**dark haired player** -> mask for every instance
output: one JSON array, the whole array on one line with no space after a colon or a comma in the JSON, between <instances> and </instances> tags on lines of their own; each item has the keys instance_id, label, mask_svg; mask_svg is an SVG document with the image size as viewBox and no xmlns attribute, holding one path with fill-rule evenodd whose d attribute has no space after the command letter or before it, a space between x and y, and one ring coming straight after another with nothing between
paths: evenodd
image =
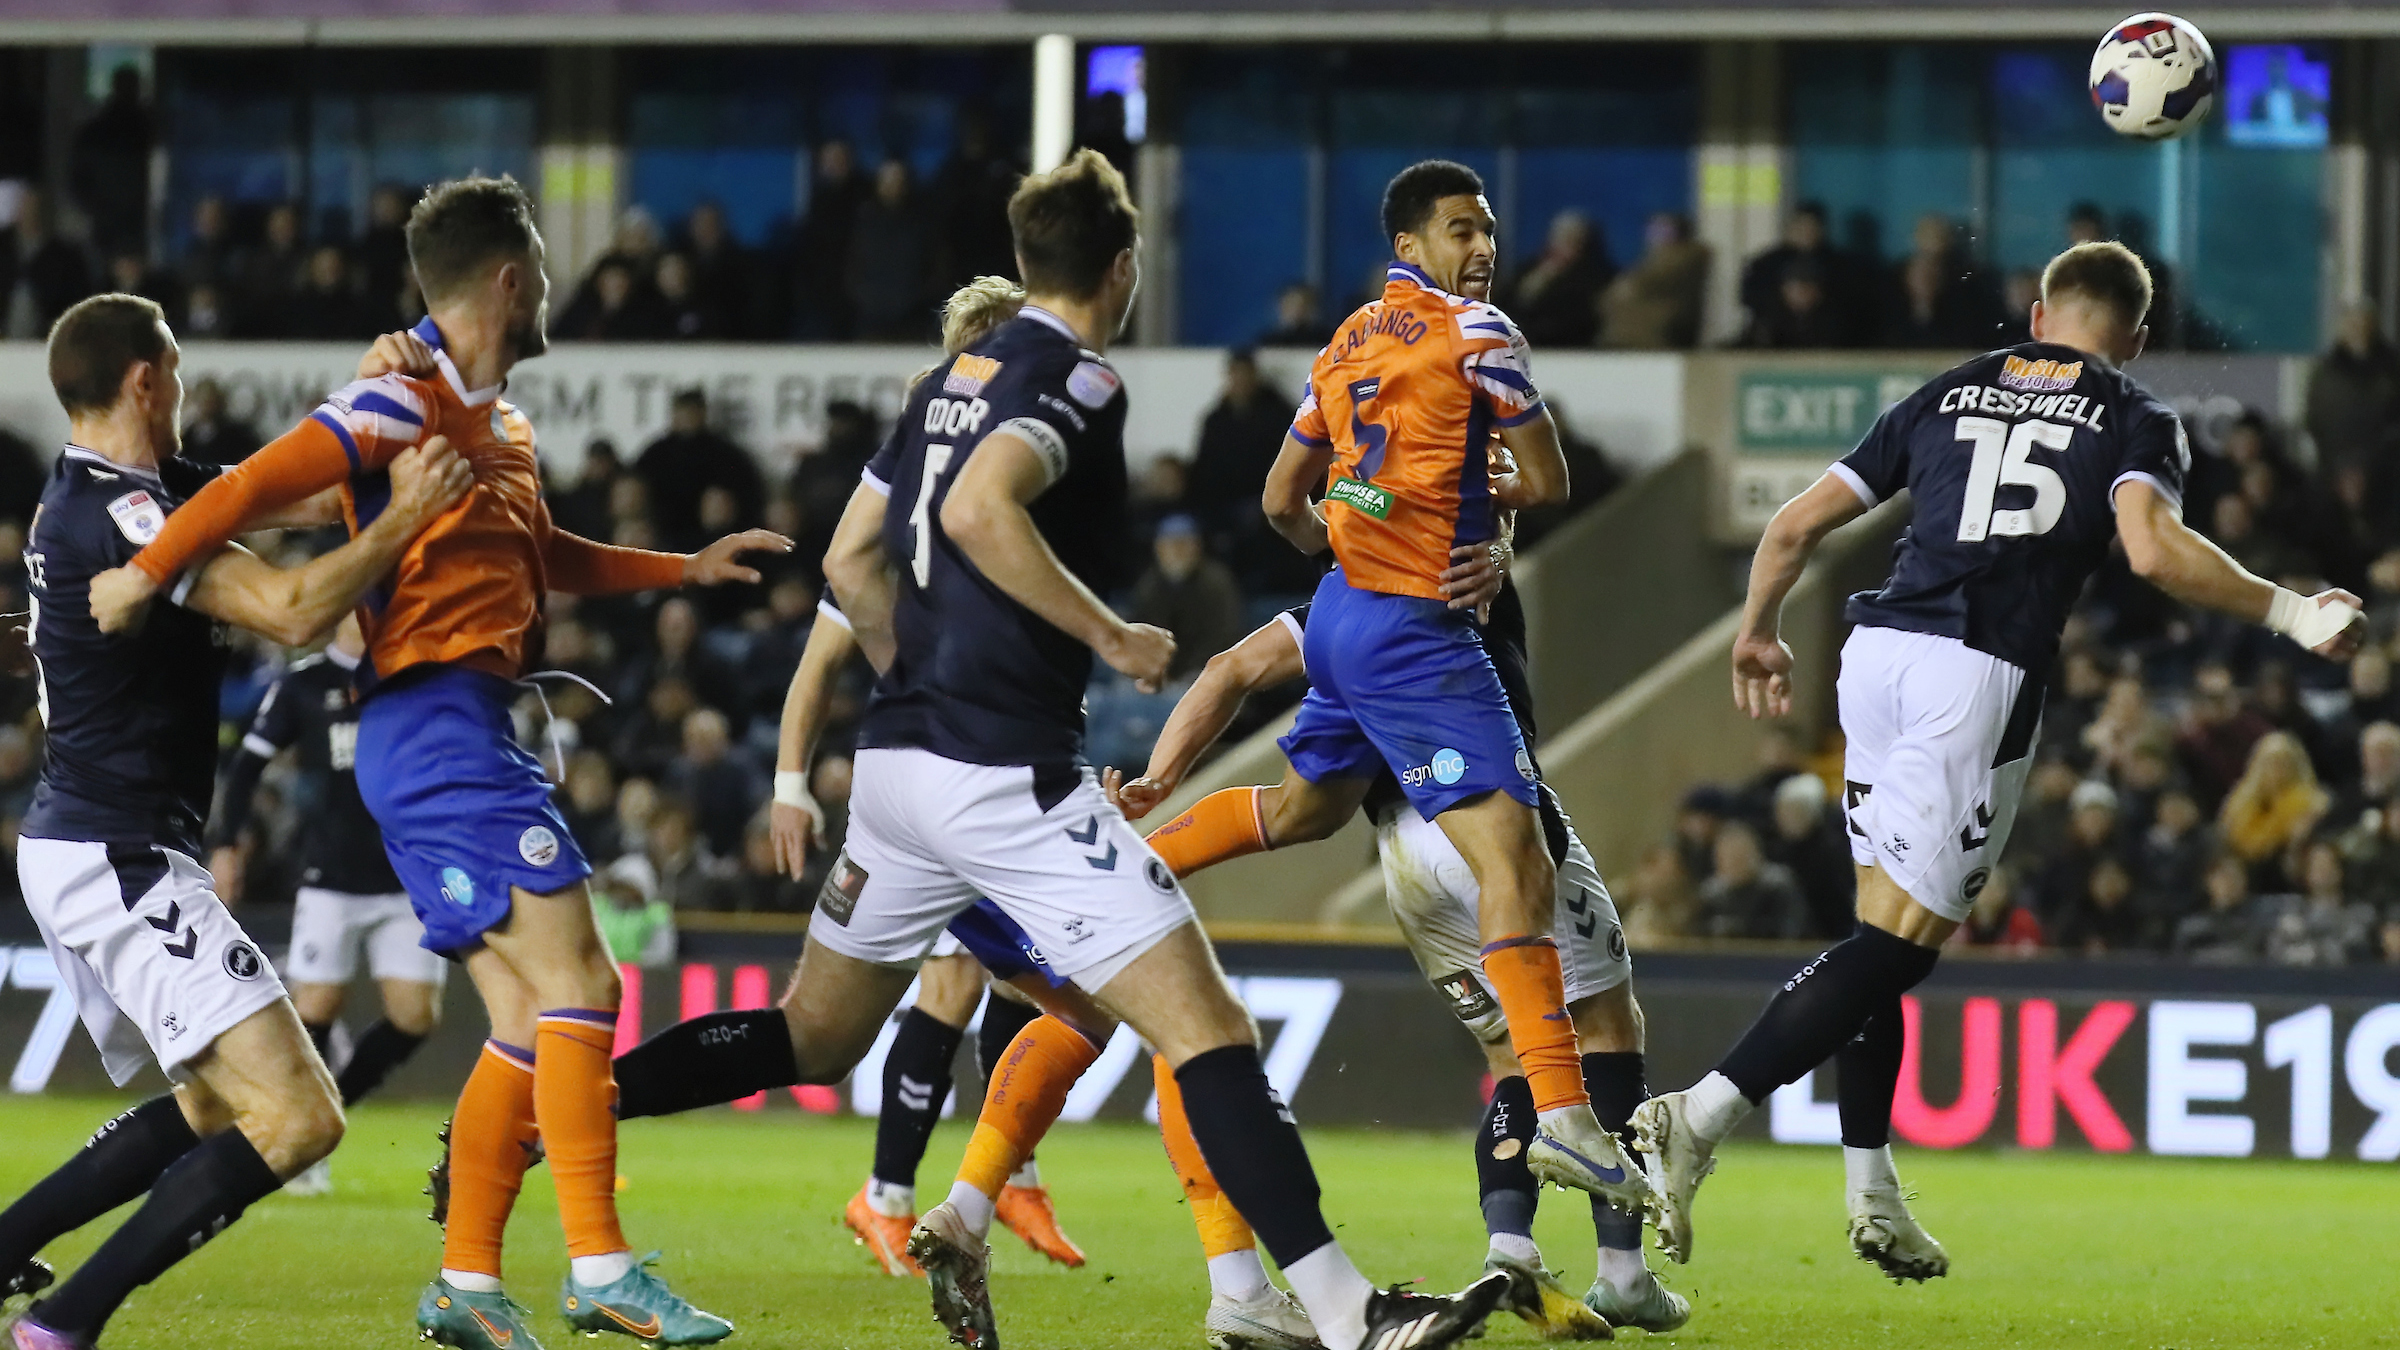
<instances>
[{"instance_id":1,"label":"dark haired player","mask_svg":"<svg viewBox=\"0 0 2400 1350\"><path fill-rule=\"evenodd\" d=\"M1021 315L937 368L915 391L837 529L825 568L862 648L882 672L859 730L848 842L820 899L792 991L780 1010L715 1014L673 1027L619 1061L628 1093L653 1083L691 1107L790 1082L838 1080L869 1044L943 926L982 895L1025 930L1054 968L1128 1023L1173 1064L1197 1140L1224 1189L1280 1263L1329 1350L1447 1346L1476 1329L1508 1287L1496 1274L1449 1298L1376 1290L1352 1265L1320 1212L1318 1185L1298 1130L1267 1084L1250 1017L1227 985L1180 885L1109 802L1081 758L1083 694L1095 657L1154 688L1174 653L1170 634L1123 621L1097 598L1123 575L1125 389L1101 353L1120 331L1138 286L1137 217L1118 171L1089 149L1020 185L1008 210L1027 301ZM998 1339L986 1284L990 1206L954 1192L921 1219L909 1249L930 1275L937 1314L961 1344L992 1350Z\"/></svg>"},{"instance_id":2,"label":"dark haired player","mask_svg":"<svg viewBox=\"0 0 2400 1350\"><path fill-rule=\"evenodd\" d=\"M537 1134L552 1168L571 1265L560 1298L570 1327L680 1346L724 1339L732 1325L687 1303L630 1252L615 1209L616 1125L611 1059L621 986L592 914L586 881L591 869L555 806L543 766L517 743L509 708L542 649L542 604L549 590L591 595L758 579L738 556L790 543L763 530L731 535L690 556L601 545L556 528L543 501L531 422L499 397L511 368L546 351L547 284L531 200L513 179L466 178L436 185L414 208L405 233L430 316L413 331L424 350L419 374L367 376L333 395L303 422L200 492L128 566L94 581L92 609L107 631L127 625L150 594L191 560L286 504L337 487L351 528L364 528L384 507L387 465L408 448L443 435L475 466L475 489L405 552L394 576L368 599L357 756L358 782L426 932L425 945L464 963L492 1019L493 1035L468 1080L450 1134L451 1191L442 1272L421 1296L416 1321L431 1339L476 1350L527 1350L536 1338L500 1285L502 1236Z\"/></svg>"},{"instance_id":3,"label":"dark haired player","mask_svg":"<svg viewBox=\"0 0 2400 1350\"><path fill-rule=\"evenodd\" d=\"M167 578L168 601L135 633L104 636L85 607L90 580L134 556L218 469L180 459L180 353L156 303L113 293L80 301L53 326L48 351L50 378L72 426L31 527L25 553L46 762L16 852L25 901L114 1081L122 1086L151 1058L176 1087L105 1124L75 1157L0 1214L0 1298L41 1292L52 1276L35 1255L51 1241L146 1193L149 1198L67 1281L8 1328L15 1350L89 1350L120 1304L334 1148L345 1126L337 1093L273 969L223 905L199 856L215 771L218 691L225 659L215 622L233 623L289 645L313 641L388 571L414 535L468 489L469 467L438 441L393 462L384 517L349 543L297 570L281 573L237 546L201 554ZM276 524L326 523L332 500L299 503Z\"/></svg>"},{"instance_id":4,"label":"dark haired player","mask_svg":"<svg viewBox=\"0 0 2400 1350\"><path fill-rule=\"evenodd\" d=\"M1816 547L1830 531L1906 489L1915 511L1884 590L1852 597L1837 693L1846 746L1846 816L1858 876L1857 929L1787 980L1743 1039L1697 1086L1645 1102L1633 1118L1660 1203L1659 1244L1677 1262L1690 1259L1692 1197L1714 1165L1713 1149L1757 1103L1833 1056L1838 1059L1853 1250L1896 1279L1944 1275L1948 1257L1907 1212L1888 1149L1889 1116L1903 1048L1900 997L1927 976L2006 847L2037 738L2044 685L2074 601L2115 540L2135 572L2178 600L2270 627L2320 655L2346 659L2359 642L2359 601L2338 589L2307 598L2253 576L2181 520L2189 448L2178 418L2119 369L2143 351L2152 283L2142 262L2119 243L2078 244L2051 260L2030 317L2033 340L1956 366L1886 412L1854 451L1778 512L1760 541L1732 659L1735 705L1756 719L1789 712L1791 655L1778 636L1781 604Z\"/></svg>"}]
</instances>

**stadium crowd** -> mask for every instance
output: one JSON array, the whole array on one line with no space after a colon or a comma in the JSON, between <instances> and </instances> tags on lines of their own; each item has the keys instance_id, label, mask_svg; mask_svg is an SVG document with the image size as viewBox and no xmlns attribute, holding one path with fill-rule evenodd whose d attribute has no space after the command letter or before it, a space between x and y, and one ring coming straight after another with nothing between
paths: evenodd
<instances>
[{"instance_id":1,"label":"stadium crowd","mask_svg":"<svg viewBox=\"0 0 2400 1350\"><path fill-rule=\"evenodd\" d=\"M2119 555L2093 581L2051 676L2035 762L2012 839L1954 942L2021 951L2042 949L2306 965L2400 961L2400 691L2393 678L2400 628L2400 356L2358 307L2309 385L2305 431L2315 459L2305 466L2265 417L2244 415L2212 446L2196 446L2185 514L2252 571L2305 591L2336 584L2367 599L2374 640L2345 671L2259 629L2186 611L2133 577ZM1685 799L1672 837L1653 849L1621 889L1634 939L1830 937L1849 931L1852 890L1838 737L1811 748L1781 731L1768 736L1758 774L1744 783L1697 787Z\"/></svg>"}]
</instances>

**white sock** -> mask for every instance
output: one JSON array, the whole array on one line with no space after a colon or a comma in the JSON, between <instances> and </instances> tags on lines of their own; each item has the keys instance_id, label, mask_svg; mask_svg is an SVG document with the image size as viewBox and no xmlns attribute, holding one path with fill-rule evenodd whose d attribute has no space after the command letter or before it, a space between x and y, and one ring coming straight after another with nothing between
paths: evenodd
<instances>
[{"instance_id":1,"label":"white sock","mask_svg":"<svg viewBox=\"0 0 2400 1350\"><path fill-rule=\"evenodd\" d=\"M1538 1267L1542 1264L1538 1247L1530 1236L1511 1233L1494 1233L1489 1236L1488 1249L1491 1253Z\"/></svg>"},{"instance_id":2,"label":"white sock","mask_svg":"<svg viewBox=\"0 0 2400 1350\"><path fill-rule=\"evenodd\" d=\"M953 1184L946 1201L959 1215L973 1235L980 1238L988 1235L995 1213L995 1201L969 1183L958 1181Z\"/></svg>"},{"instance_id":3,"label":"white sock","mask_svg":"<svg viewBox=\"0 0 2400 1350\"><path fill-rule=\"evenodd\" d=\"M443 1268L440 1273L442 1279L454 1288L463 1292L496 1293L501 1291L502 1283L499 1277L481 1273Z\"/></svg>"},{"instance_id":4,"label":"white sock","mask_svg":"<svg viewBox=\"0 0 2400 1350\"><path fill-rule=\"evenodd\" d=\"M1711 1144L1720 1142L1751 1112L1753 1105L1732 1082L1720 1072L1712 1071L1686 1092L1689 1122L1695 1133Z\"/></svg>"},{"instance_id":5,"label":"white sock","mask_svg":"<svg viewBox=\"0 0 2400 1350\"><path fill-rule=\"evenodd\" d=\"M1638 1292L1650 1275L1643 1252L1639 1249L1620 1249L1601 1247L1598 1251L1597 1276L1621 1293L1630 1295Z\"/></svg>"},{"instance_id":6,"label":"white sock","mask_svg":"<svg viewBox=\"0 0 2400 1350\"><path fill-rule=\"evenodd\" d=\"M1848 1191L1852 1196L1874 1191L1898 1191L1899 1185L1891 1153L1888 1145L1870 1149L1844 1147L1844 1154Z\"/></svg>"},{"instance_id":7,"label":"white sock","mask_svg":"<svg viewBox=\"0 0 2400 1350\"><path fill-rule=\"evenodd\" d=\"M1285 1277L1311 1318L1326 1350L1359 1350L1366 1336L1365 1310L1374 1286L1358 1271L1337 1242L1330 1242L1283 1268Z\"/></svg>"},{"instance_id":8,"label":"white sock","mask_svg":"<svg viewBox=\"0 0 2400 1350\"><path fill-rule=\"evenodd\" d=\"M1026 1188L1039 1188L1041 1184L1038 1163L1030 1156L1022 1166L1007 1179L1007 1186Z\"/></svg>"},{"instance_id":9,"label":"white sock","mask_svg":"<svg viewBox=\"0 0 2400 1350\"><path fill-rule=\"evenodd\" d=\"M572 1277L577 1285L587 1289L597 1289L613 1283L627 1275L635 1266L629 1250L592 1256L575 1257L570 1260Z\"/></svg>"},{"instance_id":10,"label":"white sock","mask_svg":"<svg viewBox=\"0 0 2400 1350\"><path fill-rule=\"evenodd\" d=\"M866 1199L872 1211L885 1217L912 1218L917 1214L914 1186L887 1182L870 1177L866 1187Z\"/></svg>"},{"instance_id":11,"label":"white sock","mask_svg":"<svg viewBox=\"0 0 2400 1350\"><path fill-rule=\"evenodd\" d=\"M1245 1248L1208 1258L1207 1266L1213 1294L1241 1302L1251 1301L1269 1286L1270 1282L1256 1248Z\"/></svg>"}]
</instances>

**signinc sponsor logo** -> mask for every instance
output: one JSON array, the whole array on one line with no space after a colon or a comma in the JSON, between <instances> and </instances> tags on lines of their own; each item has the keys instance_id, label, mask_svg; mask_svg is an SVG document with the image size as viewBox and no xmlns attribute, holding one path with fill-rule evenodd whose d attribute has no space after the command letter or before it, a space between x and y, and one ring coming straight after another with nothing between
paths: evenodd
<instances>
[{"instance_id":1,"label":"signinc sponsor logo","mask_svg":"<svg viewBox=\"0 0 2400 1350\"><path fill-rule=\"evenodd\" d=\"M2061 362L2047 359L2031 360L2012 355L2004 358L2004 366L1997 383L2008 388L2041 392L2053 392L2071 389L2079 380L2084 370L2083 361Z\"/></svg>"}]
</instances>

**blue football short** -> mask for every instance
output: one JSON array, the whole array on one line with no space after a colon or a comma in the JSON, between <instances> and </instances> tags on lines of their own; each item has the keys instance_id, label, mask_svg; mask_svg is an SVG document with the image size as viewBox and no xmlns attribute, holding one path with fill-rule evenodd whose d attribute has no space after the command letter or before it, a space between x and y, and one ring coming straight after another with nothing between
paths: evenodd
<instances>
[{"instance_id":1,"label":"blue football short","mask_svg":"<svg viewBox=\"0 0 2400 1350\"><path fill-rule=\"evenodd\" d=\"M992 901L982 898L950 922L946 931L996 979L1004 982L1029 974L1038 974L1054 989L1069 983L1051 969L1045 956L1024 930Z\"/></svg>"},{"instance_id":2,"label":"blue football short","mask_svg":"<svg viewBox=\"0 0 2400 1350\"><path fill-rule=\"evenodd\" d=\"M426 930L423 947L453 955L480 947L483 933L508 921L512 886L540 895L565 890L593 871L552 799L552 786L539 760L517 743L510 711L518 687L498 676L454 666L434 665L412 669L379 686L361 707L355 773L365 804L382 830L387 854Z\"/></svg>"},{"instance_id":3,"label":"blue football short","mask_svg":"<svg viewBox=\"0 0 2400 1350\"><path fill-rule=\"evenodd\" d=\"M1316 592L1304 632L1303 655L1310 688L1291 731L1278 742L1294 769L1307 780L1374 777L1388 766L1414 810L1427 819L1476 797L1498 790L1531 807L1539 801L1535 773L1503 686L1470 618L1441 601L1353 589L1338 566L1326 575Z\"/></svg>"}]
</instances>

